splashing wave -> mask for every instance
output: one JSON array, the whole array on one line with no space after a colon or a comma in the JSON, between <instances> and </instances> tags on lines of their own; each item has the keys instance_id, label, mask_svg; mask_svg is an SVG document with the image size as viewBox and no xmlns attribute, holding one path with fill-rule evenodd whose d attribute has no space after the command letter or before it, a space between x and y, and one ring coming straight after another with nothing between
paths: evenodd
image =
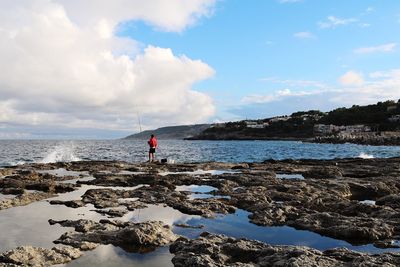
<instances>
[{"instance_id":1,"label":"splashing wave","mask_svg":"<svg viewBox=\"0 0 400 267\"><path fill-rule=\"evenodd\" d=\"M366 153L362 152L361 152L358 157L364 159L372 159L375 157L372 155L370 155Z\"/></svg>"},{"instance_id":2,"label":"splashing wave","mask_svg":"<svg viewBox=\"0 0 400 267\"><path fill-rule=\"evenodd\" d=\"M75 155L74 150L74 145L72 144L62 144L55 147L50 151L48 153L40 162L41 163L46 163L63 162L80 161L81 159Z\"/></svg>"}]
</instances>

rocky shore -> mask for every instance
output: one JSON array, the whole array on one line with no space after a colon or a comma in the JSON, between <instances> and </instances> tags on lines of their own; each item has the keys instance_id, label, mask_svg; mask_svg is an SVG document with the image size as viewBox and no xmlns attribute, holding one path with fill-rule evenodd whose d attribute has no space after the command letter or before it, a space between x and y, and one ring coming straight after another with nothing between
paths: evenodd
<instances>
[{"instance_id":1,"label":"rocky shore","mask_svg":"<svg viewBox=\"0 0 400 267\"><path fill-rule=\"evenodd\" d=\"M370 266L400 266L400 256L397 254L390 254L372 255L354 252L341 248L322 251L301 246L272 246L258 241L243 239L237 239L221 235L212 234L205 232L198 238L193 240L189 240L185 238L178 239L175 243L171 245L170 250L176 256L172 259L174 266L178 267L191 266L256 266L321 266L325 267L336 266L351 266L355 267Z\"/></svg>"},{"instance_id":2,"label":"rocky shore","mask_svg":"<svg viewBox=\"0 0 400 267\"><path fill-rule=\"evenodd\" d=\"M356 133L342 134L323 136L316 136L313 140L313 142L318 143L332 143L339 144L348 143L352 143L364 145L387 146L400 146L400 132L398 131L396 132L370 132Z\"/></svg>"},{"instance_id":3,"label":"rocky shore","mask_svg":"<svg viewBox=\"0 0 400 267\"><path fill-rule=\"evenodd\" d=\"M385 159L289 160L280 161L270 160L259 163L195 163L187 164L133 163L110 161L83 161L79 162L25 165L0 169L0 212L40 201L46 201L53 206L62 206L69 209L77 209L90 206L97 214L111 218L97 220L82 218L58 220L49 216L48 221L49 225L67 227L74 230L68 230L53 242L58 245L51 248L32 247L28 245L0 252L0 266L15 266L26 265L37 266L67 263L102 245L112 245L133 253L149 252L161 246L170 246L174 266L394 266L400 266L400 256L398 252L373 255L341 248L322 251L307 247L293 246L273 246L259 241L237 238L206 232L192 239L175 233L175 227L202 231L203 225L178 224L173 225L157 220L134 222L126 219L128 214L154 206L168 207L187 215L210 219L244 210L249 214L248 219L251 223L262 227L285 226L300 230L305 230L338 240L343 240L353 245L373 244L377 248L399 248L400 230L400 158ZM58 199L53 197L83 191L73 199ZM209 188L207 192L191 192L187 186L195 186ZM55 170L63 170L65 175L56 175Z\"/></svg>"}]
</instances>

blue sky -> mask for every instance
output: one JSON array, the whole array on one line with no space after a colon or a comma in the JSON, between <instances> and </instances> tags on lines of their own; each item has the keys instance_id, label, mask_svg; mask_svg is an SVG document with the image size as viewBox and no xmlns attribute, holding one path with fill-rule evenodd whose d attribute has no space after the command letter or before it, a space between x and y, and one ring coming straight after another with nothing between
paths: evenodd
<instances>
[{"instance_id":1,"label":"blue sky","mask_svg":"<svg viewBox=\"0 0 400 267\"><path fill-rule=\"evenodd\" d=\"M318 108L326 110L341 106L349 106L348 102L321 103L321 99L316 96L314 105L308 106L296 102L296 98L289 98L293 107L274 101L261 104L246 104L241 100L249 95L268 95L280 90L289 89L295 91L313 91L319 88L310 84L302 85L295 82L304 81L313 81L334 88L342 87L338 82L339 77L351 70L367 74L373 72L399 68L400 59L398 49L400 34L400 5L399 1L353 0L324 1L318 0L288 1L262 0L247 2L236 0L218 1L211 16L200 20L197 24L180 33L160 31L152 26L142 22L131 22L120 25L118 34L139 40L144 46L150 44L162 47L169 47L177 54L182 54L194 59L200 59L216 70L214 78L196 84L195 88L212 96L217 106L216 118L220 120L264 117L292 112L298 109ZM356 53L357 49L374 48L378 51L367 53ZM389 52L379 51L378 47L395 44ZM366 102L355 99L351 99L356 104ZM290 85L283 81L293 81Z\"/></svg>"},{"instance_id":2,"label":"blue sky","mask_svg":"<svg viewBox=\"0 0 400 267\"><path fill-rule=\"evenodd\" d=\"M28 1L0 1L0 8L0 113L0 139L61 138L113 138L122 137L139 130L138 119L141 119L142 129L154 129L162 126L227 121L283 115L302 110L318 109L327 111L338 107L369 104L390 99L400 99L400 2L396 0L256 0L250 1L228 0L95 0L32 0Z\"/></svg>"}]
</instances>

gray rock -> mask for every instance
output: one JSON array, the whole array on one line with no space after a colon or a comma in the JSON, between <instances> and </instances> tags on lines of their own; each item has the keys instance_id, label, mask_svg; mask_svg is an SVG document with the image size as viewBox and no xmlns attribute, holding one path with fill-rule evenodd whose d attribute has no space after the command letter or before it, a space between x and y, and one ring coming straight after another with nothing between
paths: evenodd
<instances>
[{"instance_id":1,"label":"gray rock","mask_svg":"<svg viewBox=\"0 0 400 267\"><path fill-rule=\"evenodd\" d=\"M171 227L158 221L139 223L115 221L103 220L96 222L88 220L79 220L77 221L51 221L50 224L58 223L63 226L68 227L75 227L75 231L65 233L54 243L60 243L83 249L81 250L90 249L91 243L98 244L112 244L123 248L127 250L139 250L144 247L156 247L168 244L176 240L179 237L173 233Z\"/></svg>"},{"instance_id":2,"label":"gray rock","mask_svg":"<svg viewBox=\"0 0 400 267\"><path fill-rule=\"evenodd\" d=\"M53 247L52 249L48 249L29 246L25 246L23 247L18 247L12 250L5 252L0 255L0 262L6 265L3 266L14 266L7 264L11 264L27 266L48 266L56 264L62 264L70 262L71 260L79 258L83 254L80 250L70 247Z\"/></svg>"},{"instance_id":3,"label":"gray rock","mask_svg":"<svg viewBox=\"0 0 400 267\"><path fill-rule=\"evenodd\" d=\"M179 267L188 266L197 267L214 266L218 267L227 266L258 266L279 267L283 266L292 267L310 266L321 267L341 266L345 267L356 266L383 266L392 267L399 266L400 262L400 254L396 253L388 253L377 255L373 255L355 252L344 249L335 249L322 252L318 250L300 246L272 246L261 242L245 239L238 239L232 238L222 235L204 233L198 238L193 240L189 240L185 238L180 238L170 246L170 252L176 255L172 260L174 266Z\"/></svg>"}]
</instances>

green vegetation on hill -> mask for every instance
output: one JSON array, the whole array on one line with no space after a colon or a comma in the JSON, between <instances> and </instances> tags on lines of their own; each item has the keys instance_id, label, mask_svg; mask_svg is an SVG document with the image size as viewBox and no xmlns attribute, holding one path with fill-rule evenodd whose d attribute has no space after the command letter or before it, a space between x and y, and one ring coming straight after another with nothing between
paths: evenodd
<instances>
[{"instance_id":1,"label":"green vegetation on hill","mask_svg":"<svg viewBox=\"0 0 400 267\"><path fill-rule=\"evenodd\" d=\"M339 108L326 113L317 110L303 111L295 112L289 116L285 116L253 120L247 120L215 124L205 124L163 127L158 129L139 133L126 137L128 139L145 139L149 138L150 134L154 134L161 139L190 139L221 140L286 139L310 139L314 138L314 126L317 124L335 125L339 126L358 125L360 124L370 126L371 129L377 131L400 131L400 117L395 117L400 114L400 99L398 102L392 101L379 102L373 105L361 106L354 105L350 108Z\"/></svg>"},{"instance_id":2,"label":"green vegetation on hill","mask_svg":"<svg viewBox=\"0 0 400 267\"><path fill-rule=\"evenodd\" d=\"M230 122L223 124L215 125L205 130L201 134L190 139L227 140L266 139L308 139L314 137L314 124L331 124L340 126L357 125L359 124L371 126L371 129L378 131L400 131L400 121L391 121L390 118L400 114L400 99L398 102L392 101L380 102L374 105L362 106L355 105L350 108L339 108L326 113L316 110L296 112L289 116L285 116L265 119Z\"/></svg>"},{"instance_id":3,"label":"green vegetation on hill","mask_svg":"<svg viewBox=\"0 0 400 267\"><path fill-rule=\"evenodd\" d=\"M332 111L328 112L326 116L322 117L319 123L325 124L342 125L346 125L365 124L369 125L376 126L377 130L383 131L392 130L398 130L398 124L389 122L389 119L391 116L400 114L400 99L397 103L394 101L379 102L373 105L361 106L355 105L350 108L339 108Z\"/></svg>"}]
</instances>

